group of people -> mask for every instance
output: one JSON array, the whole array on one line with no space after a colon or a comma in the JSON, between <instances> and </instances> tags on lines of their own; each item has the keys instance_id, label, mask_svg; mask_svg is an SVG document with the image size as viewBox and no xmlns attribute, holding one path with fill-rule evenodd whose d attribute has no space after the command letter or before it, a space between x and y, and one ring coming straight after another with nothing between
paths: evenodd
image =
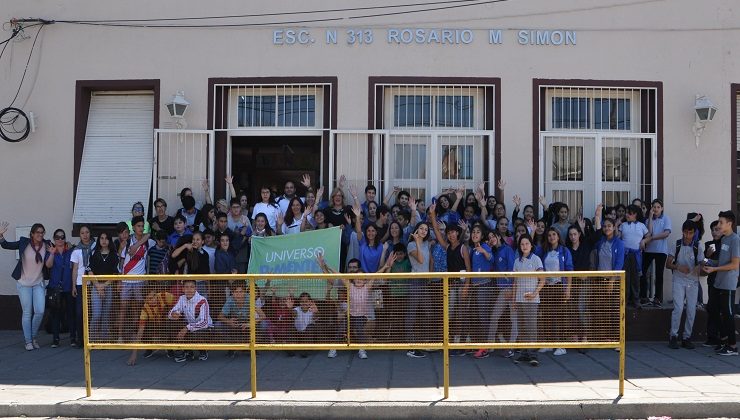
<instances>
[{"instance_id":1,"label":"group of people","mask_svg":"<svg viewBox=\"0 0 740 420\"><path fill-rule=\"evenodd\" d=\"M119 274L133 277L122 282L93 281L90 288L90 339L111 342L139 342L160 339L199 343L221 340L237 342L248 340L250 311L248 282L186 280L182 282L145 281L145 274L245 274L253 238L292 234L337 226L343 227L339 267L329 267L320 255L316 263L325 273L535 272L540 271L626 271L627 300L632 308L663 305L663 270L673 270L673 310L668 346L694 348L691 338L697 305L702 304L699 276L708 276L708 341L719 355L737 355L733 314L740 261L740 245L734 212L725 210L710 225L712 240L702 244L703 217L692 212L682 224L681 239L668 241L673 227L660 199L610 207L598 205L592 220L570 210L566 203L548 203L545 198L524 206L515 194L510 219L504 202L485 192L483 183L470 192L462 187L443 191L427 203L396 187L378 201L377 189L371 184L364 187L364 201L343 176L324 202L324 187L315 189L308 174L301 179L306 194L299 196L294 182L287 181L281 196L267 186L260 189L258 201L251 207L246 193L237 194L230 177L225 178L233 199L213 202L204 182L206 202L200 207L188 187L179 194L182 207L170 215L165 199L154 200L154 215L146 220L144 203L133 204L131 219L118 224L114 232L100 231L95 237L89 226L78 226L79 243L72 247L63 229L56 229L48 242L44 225L34 224L28 237L11 243L4 238L10 223L0 222L0 247L18 250L21 256L13 272L23 312L22 323L26 350L39 349L37 334L48 305L53 347L60 346L61 325L68 324L71 346L82 345L82 275ZM329 280L317 288L299 280L286 290L264 281L255 288L257 339L269 342L367 342L426 343L442 341L442 288L440 280L412 277L401 280ZM614 277L599 279L580 277L480 277L449 278L450 341L459 343L588 341L592 338L617 341L619 289ZM567 353L563 348L503 352L517 362L538 366L538 352L552 351L557 356ZM483 347L471 352L459 350L455 355L484 358L492 354ZM177 363L196 358L195 352L167 352ZM408 357L425 357L424 350L408 350ZM498 197L504 197L505 181L497 182ZM200 350L198 358L206 361L209 353ZM359 350L358 358L368 358L367 351ZM654 279L654 294L650 296L650 279ZM137 351L127 361L135 364ZM679 332L683 312L687 318ZM655 275L647 276L653 264Z\"/></svg>"}]
</instances>

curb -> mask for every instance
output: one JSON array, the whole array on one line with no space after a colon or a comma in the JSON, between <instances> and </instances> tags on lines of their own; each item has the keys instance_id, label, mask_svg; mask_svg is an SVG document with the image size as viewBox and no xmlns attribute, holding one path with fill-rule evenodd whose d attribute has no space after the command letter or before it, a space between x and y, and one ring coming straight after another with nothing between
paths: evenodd
<instances>
[{"instance_id":1,"label":"curb","mask_svg":"<svg viewBox=\"0 0 740 420\"><path fill-rule=\"evenodd\" d=\"M550 419L575 418L647 418L653 416L664 416L679 418L736 417L740 411L740 401L699 401L689 402L685 400L635 403L606 400L594 401L530 402L437 402L429 403L407 402L314 402L292 401L179 401L94 400L66 402L53 404L11 404L0 406L0 417L66 417L89 418L244 418L287 419L294 418L327 420L376 418L393 419L502 418L506 419L525 418Z\"/></svg>"}]
</instances>

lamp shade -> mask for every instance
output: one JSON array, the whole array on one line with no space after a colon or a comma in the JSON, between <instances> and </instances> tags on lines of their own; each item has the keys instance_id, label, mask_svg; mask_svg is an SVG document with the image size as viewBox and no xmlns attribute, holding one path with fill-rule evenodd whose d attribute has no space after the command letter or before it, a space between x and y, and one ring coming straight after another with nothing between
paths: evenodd
<instances>
[{"instance_id":1,"label":"lamp shade","mask_svg":"<svg viewBox=\"0 0 740 420\"><path fill-rule=\"evenodd\" d=\"M171 117L176 118L183 118L190 104L186 99L183 91L178 91L166 104L167 109Z\"/></svg>"}]
</instances>

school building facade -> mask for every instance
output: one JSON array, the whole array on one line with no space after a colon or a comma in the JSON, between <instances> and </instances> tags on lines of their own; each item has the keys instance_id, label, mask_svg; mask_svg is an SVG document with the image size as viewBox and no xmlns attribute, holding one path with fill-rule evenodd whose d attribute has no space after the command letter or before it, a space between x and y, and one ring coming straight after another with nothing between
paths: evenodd
<instances>
[{"instance_id":1,"label":"school building facade","mask_svg":"<svg viewBox=\"0 0 740 420\"><path fill-rule=\"evenodd\" d=\"M710 222L721 209L738 209L737 138L740 121L740 48L737 41L740 12L732 0L627 1L623 0L505 1L474 5L451 2L428 7L412 6L376 9L366 2L321 0L307 5L284 1L241 2L135 1L102 4L92 0L58 2L5 0L1 20L34 17L57 22L26 29L9 44L0 62L0 106L8 105L18 89L37 29L41 28L15 106L33 115L34 131L19 143L0 142L0 169L3 181L0 217L25 236L34 221L71 232L76 224L108 225L130 217L131 203L165 197L172 213L179 207L178 191L188 185L202 203L201 182L207 179L216 198L228 196L224 177L229 174L256 199L261 185L279 184L307 173L331 190L341 174L360 187L371 181L382 195L397 185L428 202L438 191L463 185L470 190L482 181L491 194L498 179L506 179L505 202L517 193L525 204L542 195L592 215L597 203L628 203L633 198L662 198L675 227L669 241L678 239L680 224L687 212L698 211ZM18 300L10 273L15 263L14 253L0 253L0 295L10 303ZM179 91L189 104L182 119L173 119L167 107ZM694 107L707 101L717 110L711 121L700 121ZM250 15L220 19L143 21L150 18ZM4 25L3 40L10 35L11 24Z\"/></svg>"}]
</instances>

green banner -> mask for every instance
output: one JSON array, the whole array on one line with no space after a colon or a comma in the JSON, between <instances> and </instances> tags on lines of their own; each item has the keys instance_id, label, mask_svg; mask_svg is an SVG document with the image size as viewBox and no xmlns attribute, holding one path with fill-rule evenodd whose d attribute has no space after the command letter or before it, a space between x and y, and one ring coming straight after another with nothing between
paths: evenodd
<instances>
[{"instance_id":1,"label":"green banner","mask_svg":"<svg viewBox=\"0 0 740 420\"><path fill-rule=\"evenodd\" d=\"M293 234L276 236L264 238L253 236L251 244L252 248L247 273L251 274L314 273L322 273L316 259L317 254L322 254L328 266L338 271L339 267L341 239L342 230L338 227ZM303 292L307 292L315 299L325 299L327 280L306 279L308 280L273 280L268 284L264 281L259 281L257 285L267 293L272 293L277 296L298 296Z\"/></svg>"}]
</instances>

